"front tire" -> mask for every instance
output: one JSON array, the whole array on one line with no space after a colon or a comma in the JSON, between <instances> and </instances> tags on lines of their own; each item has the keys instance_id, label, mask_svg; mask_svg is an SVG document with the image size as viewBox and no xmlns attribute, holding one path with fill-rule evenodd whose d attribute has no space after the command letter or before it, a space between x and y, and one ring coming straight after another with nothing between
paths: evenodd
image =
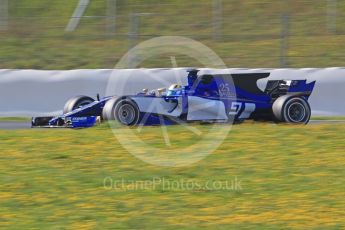
<instances>
[{"instance_id":1,"label":"front tire","mask_svg":"<svg viewBox=\"0 0 345 230\"><path fill-rule=\"evenodd\" d=\"M102 114L104 119L107 120L115 120L122 124L123 125L129 126L133 126L138 124L140 119L140 112L138 107L136 103L131 100L127 98L123 99L113 98L106 102L106 103L103 109L103 113Z\"/></svg>"},{"instance_id":2,"label":"front tire","mask_svg":"<svg viewBox=\"0 0 345 230\"><path fill-rule=\"evenodd\" d=\"M86 96L76 96L70 99L66 102L63 110L63 114L69 113L70 112L81 107L91 103L95 101L93 98Z\"/></svg>"},{"instance_id":3,"label":"front tire","mask_svg":"<svg viewBox=\"0 0 345 230\"><path fill-rule=\"evenodd\" d=\"M297 124L306 124L309 122L311 115L311 111L309 103L303 98L289 95L285 95L280 97L279 97L273 104L272 108L274 116L278 121L283 122Z\"/></svg>"}]
</instances>

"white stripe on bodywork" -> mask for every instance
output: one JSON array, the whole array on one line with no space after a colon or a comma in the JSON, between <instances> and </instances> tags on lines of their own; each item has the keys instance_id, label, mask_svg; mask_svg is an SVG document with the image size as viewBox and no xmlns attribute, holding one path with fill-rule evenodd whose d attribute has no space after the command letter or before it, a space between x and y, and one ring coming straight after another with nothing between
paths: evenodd
<instances>
[{"instance_id":1,"label":"white stripe on bodywork","mask_svg":"<svg viewBox=\"0 0 345 230\"><path fill-rule=\"evenodd\" d=\"M227 120L228 118L226 114L225 106L223 102L218 100L212 100L193 96L189 96L188 99L188 111L187 120Z\"/></svg>"},{"instance_id":2,"label":"white stripe on bodywork","mask_svg":"<svg viewBox=\"0 0 345 230\"><path fill-rule=\"evenodd\" d=\"M158 114L171 116L176 117L180 116L182 112L181 101L181 99L179 99L178 106L176 107L176 103L172 102L166 102L163 98L157 97L131 97L131 99L135 101L137 104L141 112L154 113ZM168 112L172 110L173 108L174 110L170 113Z\"/></svg>"},{"instance_id":3,"label":"white stripe on bodywork","mask_svg":"<svg viewBox=\"0 0 345 230\"><path fill-rule=\"evenodd\" d=\"M244 110L239 117L239 119L246 119L250 117L251 115L255 110L256 109L256 105L253 103L244 103L245 108L244 109Z\"/></svg>"}]
</instances>

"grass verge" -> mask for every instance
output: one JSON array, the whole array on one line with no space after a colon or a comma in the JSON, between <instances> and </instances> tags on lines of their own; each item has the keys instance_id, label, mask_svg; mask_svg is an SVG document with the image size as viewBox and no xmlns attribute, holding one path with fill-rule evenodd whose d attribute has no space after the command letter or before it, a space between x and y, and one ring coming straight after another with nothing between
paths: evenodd
<instances>
[{"instance_id":1,"label":"grass verge","mask_svg":"<svg viewBox=\"0 0 345 230\"><path fill-rule=\"evenodd\" d=\"M27 122L31 121L31 118L29 117L0 117L0 122L3 121L12 121L17 122L15 121L22 122Z\"/></svg>"},{"instance_id":2,"label":"grass verge","mask_svg":"<svg viewBox=\"0 0 345 230\"><path fill-rule=\"evenodd\" d=\"M265 123L246 123L234 126L224 141L214 153L198 163L182 168L160 167L144 163L126 151L106 125L84 130L40 130L0 131L0 147L2 151L0 158L0 227L9 229L30 228L49 228L106 229L110 228L151 229L158 226L163 229L174 229L178 228L197 229L204 227L211 229L247 228L264 229L340 229L345 227L344 212L345 183L344 152L345 124L334 125L290 126ZM172 143L171 148L179 149L190 145L195 142L195 135L181 126L167 127ZM160 127L145 127L139 135L142 140L149 141L151 146L160 147L164 141ZM240 181L241 189L205 188L205 184L231 182L235 180ZM208 125L195 125L203 133L210 129ZM113 187L104 187L104 178L110 178ZM199 183L201 187L187 187L188 183ZM138 187L132 182L139 183L147 182L147 186ZM152 181L166 181L152 186Z\"/></svg>"},{"instance_id":3,"label":"grass verge","mask_svg":"<svg viewBox=\"0 0 345 230\"><path fill-rule=\"evenodd\" d=\"M312 117L311 120L326 120L324 121L330 120L328 121L334 120L341 121L345 120L345 117L343 116L314 116L316 117Z\"/></svg>"}]
</instances>

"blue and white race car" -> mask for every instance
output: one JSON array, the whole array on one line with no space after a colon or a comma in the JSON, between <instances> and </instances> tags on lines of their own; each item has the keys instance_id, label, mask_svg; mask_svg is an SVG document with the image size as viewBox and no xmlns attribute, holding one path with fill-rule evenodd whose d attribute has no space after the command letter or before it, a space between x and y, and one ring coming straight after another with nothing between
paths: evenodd
<instances>
[{"instance_id":1,"label":"blue and white race car","mask_svg":"<svg viewBox=\"0 0 345 230\"><path fill-rule=\"evenodd\" d=\"M315 81L310 83L305 80L269 80L264 91L258 89L257 80L269 77L270 73L211 74L199 75L197 69L188 70L188 84L184 86L175 84L166 89L153 90L149 91L145 89L138 94L118 97L107 97L94 99L87 96L77 96L67 101L64 107L62 115L54 117L36 117L32 119L32 127L67 127L76 128L93 126L97 120L115 120L126 126L145 125L166 125L197 121L214 122L240 122L246 119L265 120L280 122L304 124L310 122L311 110L308 99L314 89Z\"/></svg>"}]
</instances>

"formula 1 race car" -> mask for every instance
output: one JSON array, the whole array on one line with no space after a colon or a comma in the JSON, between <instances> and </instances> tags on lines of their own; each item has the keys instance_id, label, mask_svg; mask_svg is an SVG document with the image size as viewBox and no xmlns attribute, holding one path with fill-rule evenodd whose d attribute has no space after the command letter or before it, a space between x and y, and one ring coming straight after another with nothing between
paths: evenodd
<instances>
[{"instance_id":1,"label":"formula 1 race car","mask_svg":"<svg viewBox=\"0 0 345 230\"><path fill-rule=\"evenodd\" d=\"M185 87L175 84L166 89L150 90L145 89L136 95L116 97L105 97L101 99L97 95L97 100L87 96L76 96L67 101L64 107L62 115L54 117L36 117L32 119L32 127L67 127L76 128L93 126L97 120L115 120L126 126L143 125L166 125L197 121L214 122L240 122L246 119L265 120L280 122L304 124L310 122L311 110L308 99L314 89L315 81L310 83L305 80L269 80L264 91L260 90L256 84L259 79L267 78L271 73L210 74L198 75L198 70L192 69L188 71L188 83Z\"/></svg>"}]
</instances>

